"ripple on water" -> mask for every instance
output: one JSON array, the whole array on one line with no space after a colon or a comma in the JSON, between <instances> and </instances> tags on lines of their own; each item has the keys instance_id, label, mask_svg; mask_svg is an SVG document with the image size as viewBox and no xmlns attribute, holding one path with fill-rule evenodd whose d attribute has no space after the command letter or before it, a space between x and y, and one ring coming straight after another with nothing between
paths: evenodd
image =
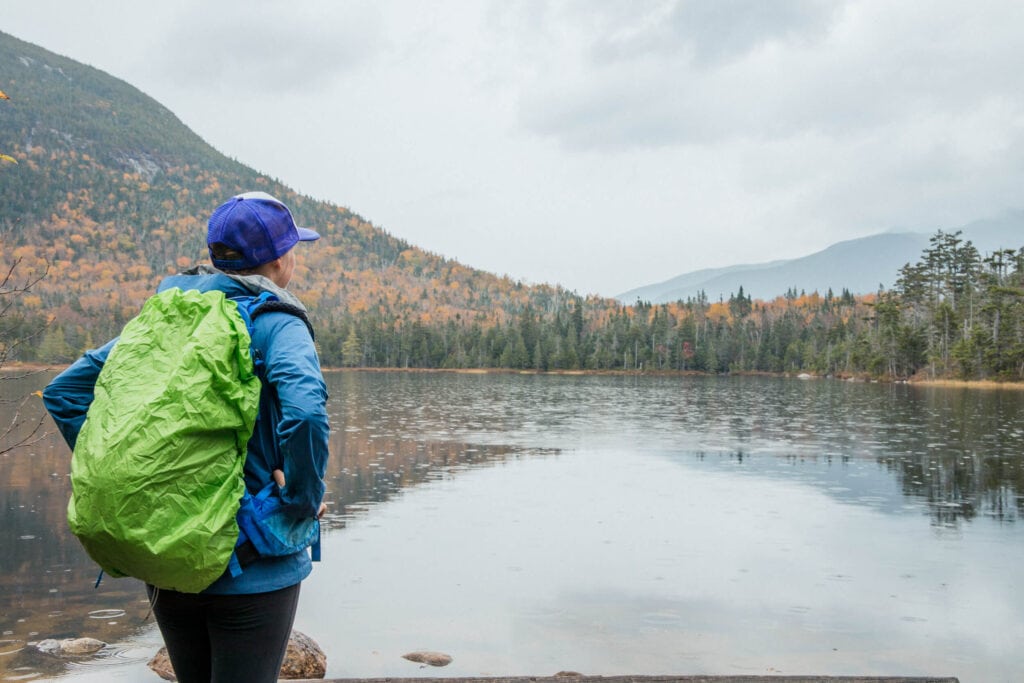
<instances>
[{"instance_id":1,"label":"ripple on water","mask_svg":"<svg viewBox=\"0 0 1024 683\"><path fill-rule=\"evenodd\" d=\"M66 663L69 677L73 678L77 675L90 680L104 680L126 676L133 680L138 677L136 669L141 671L152 657L154 653L154 649L151 645L128 641L130 642L109 644L102 650L90 658L69 661Z\"/></svg>"},{"instance_id":2,"label":"ripple on water","mask_svg":"<svg viewBox=\"0 0 1024 683\"><path fill-rule=\"evenodd\" d=\"M137 648L120 644L108 644L103 650L90 657L76 660L68 660L69 668L90 669L97 667L107 667L123 663L138 661L140 657Z\"/></svg>"},{"instance_id":3,"label":"ripple on water","mask_svg":"<svg viewBox=\"0 0 1024 683\"><path fill-rule=\"evenodd\" d=\"M11 655L22 650L24 646L24 641L13 639L6 639L4 640L0 640L0 656L6 656Z\"/></svg>"},{"instance_id":4,"label":"ripple on water","mask_svg":"<svg viewBox=\"0 0 1024 683\"><path fill-rule=\"evenodd\" d=\"M93 619L110 619L122 617L126 614L126 611L122 609L101 609L88 612L88 616Z\"/></svg>"},{"instance_id":5,"label":"ripple on water","mask_svg":"<svg viewBox=\"0 0 1024 683\"><path fill-rule=\"evenodd\" d=\"M676 625L681 622L681 617L677 613L666 611L660 611L656 612L650 612L643 615L641 619L644 624L651 626L664 627Z\"/></svg>"}]
</instances>

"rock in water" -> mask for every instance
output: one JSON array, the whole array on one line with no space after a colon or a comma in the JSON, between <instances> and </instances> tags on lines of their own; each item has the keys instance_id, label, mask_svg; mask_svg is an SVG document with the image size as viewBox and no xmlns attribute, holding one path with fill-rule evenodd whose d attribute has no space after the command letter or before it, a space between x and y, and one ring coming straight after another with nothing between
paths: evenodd
<instances>
[{"instance_id":1,"label":"rock in water","mask_svg":"<svg viewBox=\"0 0 1024 683\"><path fill-rule=\"evenodd\" d=\"M107 645L104 642L93 638L83 637L84 638L66 639L61 641L61 652L66 655L82 655L91 654L101 649Z\"/></svg>"},{"instance_id":2,"label":"rock in water","mask_svg":"<svg viewBox=\"0 0 1024 683\"><path fill-rule=\"evenodd\" d=\"M40 652L57 656L82 656L91 654L106 646L105 642L92 638L84 637L82 638L70 638L61 640L47 639L38 642L35 646Z\"/></svg>"},{"instance_id":3,"label":"rock in water","mask_svg":"<svg viewBox=\"0 0 1024 683\"><path fill-rule=\"evenodd\" d=\"M285 680L310 679L323 679L326 672L326 656L320 647L313 639L301 632L293 631L290 637L284 661L279 674L279 678ZM173 681L177 680L166 651L166 647L162 647L148 664L149 668L164 680Z\"/></svg>"},{"instance_id":4,"label":"rock in water","mask_svg":"<svg viewBox=\"0 0 1024 683\"><path fill-rule=\"evenodd\" d=\"M417 651L404 654L403 658L413 662L425 664L432 666L440 667L448 665L453 660L451 656L440 652L424 651Z\"/></svg>"}]
</instances>

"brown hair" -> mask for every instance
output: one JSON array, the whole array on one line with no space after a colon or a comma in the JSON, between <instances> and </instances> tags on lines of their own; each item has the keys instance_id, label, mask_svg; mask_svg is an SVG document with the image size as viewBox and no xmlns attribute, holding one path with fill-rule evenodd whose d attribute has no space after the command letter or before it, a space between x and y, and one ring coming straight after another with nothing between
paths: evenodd
<instances>
[{"instance_id":1,"label":"brown hair","mask_svg":"<svg viewBox=\"0 0 1024 683\"><path fill-rule=\"evenodd\" d=\"M243 260L244 256L236 250L223 243L217 242L209 245L210 254L213 259L220 260ZM224 272L241 275L248 275L258 273L259 267L239 269L239 270L222 268L220 269Z\"/></svg>"}]
</instances>

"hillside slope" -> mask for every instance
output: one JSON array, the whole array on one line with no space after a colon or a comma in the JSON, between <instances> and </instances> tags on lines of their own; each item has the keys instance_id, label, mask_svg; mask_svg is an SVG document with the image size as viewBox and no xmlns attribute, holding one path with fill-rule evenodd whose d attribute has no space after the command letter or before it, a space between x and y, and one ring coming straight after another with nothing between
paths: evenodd
<instances>
[{"instance_id":1,"label":"hillside slope","mask_svg":"<svg viewBox=\"0 0 1024 683\"><path fill-rule=\"evenodd\" d=\"M387 233L346 208L314 200L219 153L180 122L173 113L132 86L105 73L0 32L0 88L12 98L0 103L0 150L19 160L0 169L0 266L17 262L22 275L48 269L48 274L20 304L22 316L56 317L73 349L82 347L84 335L101 340L115 333L165 275L205 259L205 223L212 209L234 193L257 189L270 192L290 206L299 223L316 228L324 239L302 252L294 287L325 330L325 344L354 315L375 315L396 325L441 323L447 320L501 322L529 307L539 311L555 310L569 297L562 289L544 285L528 286L469 267L418 248Z\"/></svg>"}]
</instances>

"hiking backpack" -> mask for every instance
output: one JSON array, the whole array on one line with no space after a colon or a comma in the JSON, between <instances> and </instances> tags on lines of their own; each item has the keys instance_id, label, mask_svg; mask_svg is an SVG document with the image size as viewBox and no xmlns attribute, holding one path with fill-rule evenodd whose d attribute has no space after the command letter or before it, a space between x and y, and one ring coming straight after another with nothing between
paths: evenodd
<instances>
[{"instance_id":1,"label":"hiking backpack","mask_svg":"<svg viewBox=\"0 0 1024 683\"><path fill-rule=\"evenodd\" d=\"M234 576L241 572L241 549L261 555L287 555L319 542L319 523L316 519L298 520L283 515L273 481L256 496L249 495L242 475L248 444L257 420L261 387L258 359L251 350L251 320L264 309L289 310L270 293L228 299L223 292L170 288L149 298L138 315L127 323L98 376L91 404L74 448L71 466L73 492L68 507L68 525L103 572L115 577L133 576L155 586L190 593L201 592L229 569Z\"/></svg>"}]
</instances>

